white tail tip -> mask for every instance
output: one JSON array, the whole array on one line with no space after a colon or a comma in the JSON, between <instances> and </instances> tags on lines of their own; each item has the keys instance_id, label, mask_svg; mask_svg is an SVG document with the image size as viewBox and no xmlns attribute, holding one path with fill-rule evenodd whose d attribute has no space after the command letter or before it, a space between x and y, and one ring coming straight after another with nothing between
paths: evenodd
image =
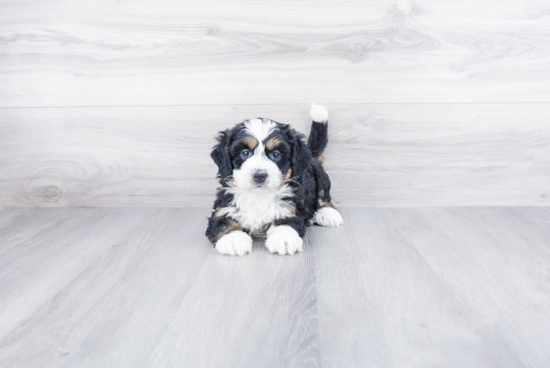
<instances>
[{"instance_id":1,"label":"white tail tip","mask_svg":"<svg viewBox=\"0 0 550 368\"><path fill-rule=\"evenodd\" d=\"M319 122L324 123L328 121L328 112L326 108L324 106L313 103L311 107L310 114L311 117L314 122Z\"/></svg>"}]
</instances>

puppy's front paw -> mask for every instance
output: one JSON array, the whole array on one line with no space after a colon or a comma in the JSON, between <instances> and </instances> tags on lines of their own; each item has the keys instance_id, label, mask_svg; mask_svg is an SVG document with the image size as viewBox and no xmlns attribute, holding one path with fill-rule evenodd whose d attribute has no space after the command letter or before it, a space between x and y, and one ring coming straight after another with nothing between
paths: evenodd
<instances>
[{"instance_id":1,"label":"puppy's front paw","mask_svg":"<svg viewBox=\"0 0 550 368\"><path fill-rule=\"evenodd\" d=\"M343 225L343 219L339 212L335 209L330 207L325 207L318 210L314 216L314 222L321 226L328 227L338 227Z\"/></svg>"},{"instance_id":2,"label":"puppy's front paw","mask_svg":"<svg viewBox=\"0 0 550 368\"><path fill-rule=\"evenodd\" d=\"M234 231L221 237L216 243L215 247L220 253L233 256L237 255L241 256L252 252L252 247L253 241L251 237L246 233L242 231Z\"/></svg>"},{"instance_id":3,"label":"puppy's front paw","mask_svg":"<svg viewBox=\"0 0 550 368\"><path fill-rule=\"evenodd\" d=\"M265 245L271 253L277 253L281 255L289 254L291 255L302 251L303 241L296 231L291 227L286 225L278 226L273 225L267 232L267 238Z\"/></svg>"}]
</instances>

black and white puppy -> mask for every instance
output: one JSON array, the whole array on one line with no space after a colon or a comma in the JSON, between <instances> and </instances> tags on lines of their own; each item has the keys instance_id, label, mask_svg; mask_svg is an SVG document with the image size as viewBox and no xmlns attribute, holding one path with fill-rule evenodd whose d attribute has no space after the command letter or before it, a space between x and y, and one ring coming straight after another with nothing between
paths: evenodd
<instances>
[{"instance_id":1,"label":"black and white puppy","mask_svg":"<svg viewBox=\"0 0 550 368\"><path fill-rule=\"evenodd\" d=\"M302 251L303 241L307 225L316 224L323 226L341 226L344 220L331 203L330 190L331 184L328 176L322 167L323 151L328 141L328 113L325 107L313 104L310 113L313 121L309 138L306 146L303 135L286 125L264 118L250 119L219 133L218 142L210 155L219 168L218 175L221 186L218 190L212 214L208 221L206 235L220 253L230 255L242 255L252 252L252 236L266 233L265 245L271 253L286 254L294 254Z\"/></svg>"}]
</instances>

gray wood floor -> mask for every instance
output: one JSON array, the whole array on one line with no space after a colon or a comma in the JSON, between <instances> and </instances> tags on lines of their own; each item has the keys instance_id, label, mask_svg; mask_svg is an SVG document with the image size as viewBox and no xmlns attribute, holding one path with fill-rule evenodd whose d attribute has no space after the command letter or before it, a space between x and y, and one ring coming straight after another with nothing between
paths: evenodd
<instances>
[{"instance_id":1,"label":"gray wood floor","mask_svg":"<svg viewBox=\"0 0 550 368\"><path fill-rule=\"evenodd\" d=\"M388 366L443 367L549 367L550 358L550 208L384 208L342 209L346 225L337 229L309 228L303 254L282 257L269 254L258 241L252 254L241 258L220 256L203 235L208 209L161 208L0 209L0 367L162 367L280 366L371 367Z\"/></svg>"}]
</instances>

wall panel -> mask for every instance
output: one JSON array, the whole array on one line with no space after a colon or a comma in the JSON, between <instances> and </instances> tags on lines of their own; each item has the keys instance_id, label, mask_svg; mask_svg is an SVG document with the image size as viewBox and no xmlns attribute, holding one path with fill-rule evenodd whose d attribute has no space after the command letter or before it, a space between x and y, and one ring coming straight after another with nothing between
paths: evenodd
<instances>
[{"instance_id":1,"label":"wall panel","mask_svg":"<svg viewBox=\"0 0 550 368\"><path fill-rule=\"evenodd\" d=\"M304 133L309 133L309 105L288 105L49 108L0 108L0 206L209 206L214 198L216 167L209 156L216 132L250 117L260 116L291 124ZM325 154L325 166L332 179L335 204L342 206L521 206L548 206L550 198L550 104L342 104L328 105L330 116L330 142Z\"/></svg>"}]
</instances>

